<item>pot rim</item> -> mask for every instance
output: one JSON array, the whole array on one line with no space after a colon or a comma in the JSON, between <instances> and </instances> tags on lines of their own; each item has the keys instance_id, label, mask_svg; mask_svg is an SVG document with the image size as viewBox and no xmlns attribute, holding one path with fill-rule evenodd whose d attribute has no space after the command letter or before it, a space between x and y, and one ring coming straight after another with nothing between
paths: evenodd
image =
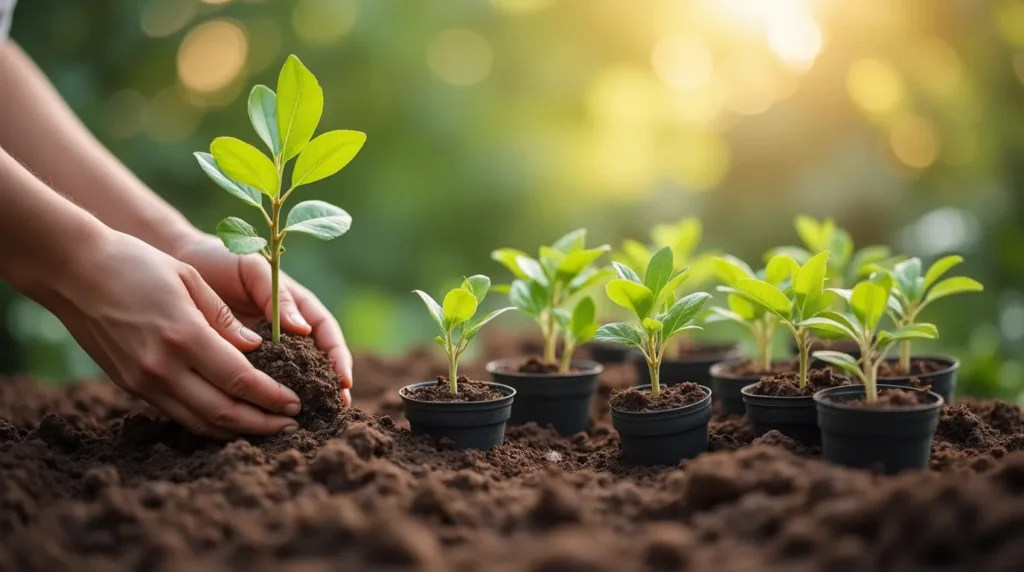
<instances>
[{"instance_id":1,"label":"pot rim","mask_svg":"<svg viewBox=\"0 0 1024 572\"><path fill-rule=\"evenodd\" d=\"M486 364L485 368L488 373L520 378L539 379L567 379L600 375L604 370L604 365L594 360L580 359L573 359L569 364L579 371L572 373L527 373L502 369L510 364L524 360L524 358L504 358L490 361Z\"/></svg>"},{"instance_id":2,"label":"pot rim","mask_svg":"<svg viewBox=\"0 0 1024 572\"><path fill-rule=\"evenodd\" d=\"M840 390L860 389L862 393L866 393L866 388L863 384L827 388L816 393L812 397L816 404L826 407L846 411L863 412L877 414L900 413L927 411L934 409L941 409L945 404L943 397L934 391L925 392L919 389L889 384L877 384L877 389L893 389L917 391L925 393L936 400L930 403L907 407L873 408L855 407L827 399L830 393Z\"/></svg>"},{"instance_id":3,"label":"pot rim","mask_svg":"<svg viewBox=\"0 0 1024 572\"><path fill-rule=\"evenodd\" d=\"M709 405L712 398L712 390L708 387L702 384L698 384L705 394L704 398L697 402L693 403L677 408L653 411L628 411L615 408L609 402L609 407L612 412L627 416L652 416L656 415L669 416L687 411L693 409L699 409L703 405ZM649 389L653 386L650 384L631 387L638 390Z\"/></svg>"},{"instance_id":4,"label":"pot rim","mask_svg":"<svg viewBox=\"0 0 1024 572\"><path fill-rule=\"evenodd\" d=\"M424 386L427 384L436 384L436 381L430 381L418 382L406 385L400 388L398 392L403 401L413 403L439 407L471 407L477 405L481 406L490 405L499 405L504 406L506 401L510 403L516 394L516 390L512 387L507 385L494 382L473 380L474 382L490 386L503 394L501 398L487 401L457 402L426 401L409 397L405 392L411 388L416 388Z\"/></svg>"},{"instance_id":5,"label":"pot rim","mask_svg":"<svg viewBox=\"0 0 1024 572\"><path fill-rule=\"evenodd\" d=\"M947 374L952 372L958 370L961 364L960 359L952 355L934 354L926 354L924 355L911 355L911 361L918 360L927 360L940 362L948 364L946 368L937 371L914 375L911 374L887 377L879 376L878 380L903 380L928 378ZM900 359L897 357L887 357L885 362L894 362Z\"/></svg>"},{"instance_id":6,"label":"pot rim","mask_svg":"<svg viewBox=\"0 0 1024 572\"><path fill-rule=\"evenodd\" d=\"M726 374L723 370L734 365L746 362L753 361L750 357L738 356L718 362L712 365L710 369L710 375L720 379L739 381L756 377L759 381L761 377L772 374L752 374L740 376L730 375ZM773 359L771 364L791 363L792 360L780 359Z\"/></svg>"},{"instance_id":7,"label":"pot rim","mask_svg":"<svg viewBox=\"0 0 1024 572\"><path fill-rule=\"evenodd\" d=\"M746 397L762 400L778 400L778 402L794 402L800 400L811 400L814 394L801 396L785 396L763 395L751 393L751 389L759 383L759 381L743 387L741 393ZM847 386L839 386L843 388Z\"/></svg>"}]
</instances>

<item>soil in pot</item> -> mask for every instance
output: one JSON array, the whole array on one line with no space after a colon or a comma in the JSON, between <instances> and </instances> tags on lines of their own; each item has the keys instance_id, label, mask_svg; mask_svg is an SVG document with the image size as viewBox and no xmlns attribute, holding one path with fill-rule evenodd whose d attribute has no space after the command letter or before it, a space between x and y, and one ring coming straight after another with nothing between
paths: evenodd
<instances>
[{"instance_id":1,"label":"soil in pot","mask_svg":"<svg viewBox=\"0 0 1024 572\"><path fill-rule=\"evenodd\" d=\"M822 436L823 457L829 461L845 466L880 470L890 474L912 469L922 469L928 466L933 436L938 426L943 403L942 398L936 393L893 386L879 385L879 398L873 403L865 399L864 386L852 386L829 389L815 395Z\"/></svg>"},{"instance_id":2,"label":"soil in pot","mask_svg":"<svg viewBox=\"0 0 1024 572\"><path fill-rule=\"evenodd\" d=\"M457 380L458 391L453 394L450 390L447 377L438 375L436 384L420 386L404 393L413 399L429 402L479 402L499 400L504 396L501 392L486 384L470 380L465 376L459 376Z\"/></svg>"},{"instance_id":3,"label":"soil in pot","mask_svg":"<svg viewBox=\"0 0 1024 572\"><path fill-rule=\"evenodd\" d=\"M687 382L674 386L662 387L657 398L652 394L649 385L613 392L610 401L613 424L618 432L621 442L623 457L627 463L639 465L674 465L685 459L691 459L708 449L708 423L711 417L711 390L695 383Z\"/></svg>"},{"instance_id":4,"label":"soil in pot","mask_svg":"<svg viewBox=\"0 0 1024 572\"><path fill-rule=\"evenodd\" d=\"M550 426L563 435L569 435L583 431L588 427L591 399L597 387L599 374L604 370L600 363L584 360L574 360L566 373L559 373L557 367L534 358L524 361L518 360L496 360L486 365L494 382L506 385L516 390L516 398L513 402L509 424L514 426L532 422L544 427Z\"/></svg>"},{"instance_id":5,"label":"soil in pot","mask_svg":"<svg viewBox=\"0 0 1024 572\"><path fill-rule=\"evenodd\" d=\"M513 399L516 393L513 388L500 384L472 381L462 375L458 379L458 388L455 394L451 393L447 378L439 376L436 382L424 382L405 386L398 392L403 402L405 416L409 421L412 432L417 435L427 435L440 442L447 442L456 448L489 450L502 444L507 420L509 419Z\"/></svg>"},{"instance_id":6,"label":"soil in pot","mask_svg":"<svg viewBox=\"0 0 1024 572\"><path fill-rule=\"evenodd\" d=\"M714 405L716 413L722 415L745 415L745 405L742 394L742 389L747 386L758 382L762 377L766 376L796 372L800 362L791 360L772 362L770 371L762 371L761 364L756 361L742 358L737 358L715 364L710 370L711 378L710 386L714 395Z\"/></svg>"},{"instance_id":7,"label":"soil in pot","mask_svg":"<svg viewBox=\"0 0 1024 572\"><path fill-rule=\"evenodd\" d=\"M762 435L772 430L776 430L787 436L807 445L819 445L821 436L817 423L817 413L812 396L820 390L851 384L848 378L835 374L831 368L809 370L807 383L803 388L799 387L799 373L781 374L769 377L764 377L758 382L742 389L743 400L746 407L746 416L752 421L756 435Z\"/></svg>"},{"instance_id":8,"label":"soil in pot","mask_svg":"<svg viewBox=\"0 0 1024 572\"><path fill-rule=\"evenodd\" d=\"M922 356L911 360L910 372L905 371L900 365L898 359L889 359L883 362L879 369L879 383L917 388L930 387L930 390L942 396L947 405L952 404L955 396L957 369L959 369L959 362L956 358L941 356Z\"/></svg>"},{"instance_id":9,"label":"soil in pot","mask_svg":"<svg viewBox=\"0 0 1024 572\"><path fill-rule=\"evenodd\" d=\"M734 344L707 343L688 339L680 341L679 353L671 357L665 357L661 365L660 380L663 386L672 385L685 382L693 382L703 384L711 383L710 368L716 363L734 358L739 355L739 348ZM634 355L633 361L639 376L639 384L644 385L650 384L650 376L647 362L641 354Z\"/></svg>"},{"instance_id":10,"label":"soil in pot","mask_svg":"<svg viewBox=\"0 0 1024 572\"><path fill-rule=\"evenodd\" d=\"M317 348L312 338L282 332L280 344L271 343L272 331L269 322L263 321L253 329L265 340L260 347L245 355L251 364L294 392L299 397L302 409L296 418L301 427L311 429L331 423L345 406L341 396L341 380L334 370L328 357Z\"/></svg>"}]
</instances>

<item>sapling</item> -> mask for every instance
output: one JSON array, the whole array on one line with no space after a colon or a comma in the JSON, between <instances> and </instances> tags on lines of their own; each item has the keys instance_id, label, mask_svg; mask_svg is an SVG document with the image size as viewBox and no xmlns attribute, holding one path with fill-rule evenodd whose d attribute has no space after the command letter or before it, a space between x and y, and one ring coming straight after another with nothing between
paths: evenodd
<instances>
[{"instance_id":1,"label":"sapling","mask_svg":"<svg viewBox=\"0 0 1024 572\"><path fill-rule=\"evenodd\" d=\"M720 291L745 298L776 316L778 323L786 327L793 336L799 356L799 387L803 389L807 385L810 349L813 341L810 330L805 323L827 309L823 294L830 251L823 251L809 258L802 266L793 258L784 254L777 255L769 260L765 270L766 280L754 278L738 278L733 286L718 287ZM775 284L783 284L782 289Z\"/></svg>"},{"instance_id":2,"label":"sapling","mask_svg":"<svg viewBox=\"0 0 1024 572\"><path fill-rule=\"evenodd\" d=\"M270 263L272 285L272 342L280 343L279 278L284 239L290 233L306 234L322 240L331 240L344 234L351 226L351 216L339 207L317 200L303 201L294 206L282 224L283 204L297 188L334 175L349 163L362 148L367 136L360 131L342 130L329 131L312 139L323 110L323 94L317 78L292 54L287 59L279 74L276 93L264 85L255 86L248 97L248 113L253 127L270 152L270 158L251 145L233 137L218 137L212 142L209 153L194 153L201 167L213 181L233 195L260 212L270 231L270 240L261 237L250 224L237 217L227 217L216 226L217 235L231 252L243 255L259 253ZM289 184L285 190L284 168L294 158ZM262 194L269 197L271 205L269 214L264 207Z\"/></svg>"},{"instance_id":3,"label":"sapling","mask_svg":"<svg viewBox=\"0 0 1024 572\"><path fill-rule=\"evenodd\" d=\"M515 275L515 279L508 288L510 301L516 308L533 318L539 325L544 341L543 361L550 363L559 363L560 372L565 373L570 365L573 351L580 342L563 348L562 360L558 360L556 353L560 330L558 312L564 305L589 288L598 285L612 276L611 269L596 267L595 262L611 248L607 245L589 249L585 247L586 229L578 229L563 236L550 246L541 246L537 260L517 249L503 248L492 252L492 258L505 266Z\"/></svg>"},{"instance_id":4,"label":"sapling","mask_svg":"<svg viewBox=\"0 0 1024 572\"><path fill-rule=\"evenodd\" d=\"M448 385L452 394L458 393L458 360L467 349L470 341L474 338L482 327L499 315L516 308L507 307L492 311L473 321L480 303L484 300L491 286L490 278L482 275L476 275L465 279L461 286L448 292L440 305L427 293L419 290L414 291L423 301L433 319L441 331L441 335L435 337L434 341L444 349L447 355L449 368Z\"/></svg>"},{"instance_id":5,"label":"sapling","mask_svg":"<svg viewBox=\"0 0 1024 572\"><path fill-rule=\"evenodd\" d=\"M830 287L841 288L848 284L852 284L882 267L891 266L898 258L893 257L889 248L883 245L870 245L855 251L853 239L849 232L837 226L831 217L820 221L806 215L799 215L795 218L794 225L797 233L804 245L803 247L791 246L778 247L771 250L765 255L767 260L781 253L790 256L802 265L816 253L828 250L830 254L826 277L829 282Z\"/></svg>"},{"instance_id":6,"label":"sapling","mask_svg":"<svg viewBox=\"0 0 1024 572\"><path fill-rule=\"evenodd\" d=\"M755 346L757 363L761 372L771 372L774 335L778 326L778 317L763 306L752 302L740 294L728 293L726 307L713 306L709 308L710 315L705 319L705 323L728 321L740 324L750 333ZM715 257L716 270L719 278L727 288L736 288L741 279L764 279L774 286L783 287L789 276L785 274L768 275L765 268L756 274L744 261L729 255ZM779 269L777 264L773 269Z\"/></svg>"},{"instance_id":7,"label":"sapling","mask_svg":"<svg viewBox=\"0 0 1024 572\"><path fill-rule=\"evenodd\" d=\"M862 354L859 360L845 353L833 351L815 351L813 357L837 366L859 378L864 385L867 402L874 402L878 399L877 382L879 367L894 344L911 339L933 339L938 337L938 331L933 324L908 322L891 332L879 329L882 317L886 312L893 288L893 277L886 272L875 272L869 279L859 283L851 290L833 289L849 306L852 316L830 311L823 312L803 322L804 326L812 329L821 337L848 339L856 342Z\"/></svg>"},{"instance_id":8,"label":"sapling","mask_svg":"<svg viewBox=\"0 0 1024 572\"><path fill-rule=\"evenodd\" d=\"M948 271L965 260L960 255L952 255L937 260L922 276L922 264L919 258L911 258L895 265L892 274L894 280L892 293L887 312L898 329L915 323L920 312L931 303L941 298L956 294L983 291L983 285L977 281L968 277L956 276L940 280ZM911 365L911 338L900 341L900 366L905 373L909 373Z\"/></svg>"},{"instance_id":9,"label":"sapling","mask_svg":"<svg viewBox=\"0 0 1024 572\"><path fill-rule=\"evenodd\" d=\"M563 373L568 371L571 365L572 356L577 348L593 339L600 326L596 319L596 307L594 301L591 297L585 296L578 301L571 311L564 309L555 309L556 320L563 334L563 345L562 356L558 370Z\"/></svg>"},{"instance_id":10,"label":"sapling","mask_svg":"<svg viewBox=\"0 0 1024 572\"><path fill-rule=\"evenodd\" d=\"M666 246L656 251L648 263L642 279L631 267L615 262L618 278L610 281L605 287L608 298L616 304L630 311L636 319L635 323L612 323L599 327L594 339L599 342L619 344L636 347L644 355L650 374L652 396L660 395L660 367L670 340L675 336L686 331L703 329L694 323L711 295L703 292L693 293L675 301L666 307L666 302L688 276L688 269L674 270L672 248Z\"/></svg>"}]
</instances>

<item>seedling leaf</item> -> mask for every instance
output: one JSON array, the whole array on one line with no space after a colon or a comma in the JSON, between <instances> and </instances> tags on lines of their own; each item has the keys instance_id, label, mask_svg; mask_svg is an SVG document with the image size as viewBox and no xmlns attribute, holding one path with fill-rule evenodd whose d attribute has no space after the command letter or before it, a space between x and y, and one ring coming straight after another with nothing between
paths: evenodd
<instances>
[{"instance_id":1,"label":"seedling leaf","mask_svg":"<svg viewBox=\"0 0 1024 572\"><path fill-rule=\"evenodd\" d=\"M642 348L643 343L638 332L630 325L623 323L611 323L602 326L598 329L594 337L594 341L601 343L608 343L632 346Z\"/></svg>"},{"instance_id":2,"label":"seedling leaf","mask_svg":"<svg viewBox=\"0 0 1024 572\"><path fill-rule=\"evenodd\" d=\"M446 295L442 304L443 314L449 329L453 328L469 320L475 313L478 307L477 300L471 292L463 288L455 288Z\"/></svg>"},{"instance_id":3,"label":"seedling leaf","mask_svg":"<svg viewBox=\"0 0 1024 572\"><path fill-rule=\"evenodd\" d=\"M366 140L366 133L350 130L335 130L320 135L308 143L298 156L293 170L292 181L293 187L312 183L333 175L346 166L360 151Z\"/></svg>"},{"instance_id":4,"label":"seedling leaf","mask_svg":"<svg viewBox=\"0 0 1024 572\"><path fill-rule=\"evenodd\" d=\"M258 235L253 227L243 220L236 217L228 217L219 222L216 228L216 234L231 253L243 255L259 252L267 246L267 241Z\"/></svg>"},{"instance_id":5,"label":"seedling leaf","mask_svg":"<svg viewBox=\"0 0 1024 572\"><path fill-rule=\"evenodd\" d=\"M323 108L323 92L316 78L301 62L295 55L289 55L279 75L277 87L277 120L281 145L281 161L285 162L298 155L306 146L312 137L321 117Z\"/></svg>"},{"instance_id":6,"label":"seedling leaf","mask_svg":"<svg viewBox=\"0 0 1024 572\"><path fill-rule=\"evenodd\" d=\"M464 280L461 286L471 292L477 300L478 303L482 303L488 293L490 286L490 281L489 277L482 275L474 275Z\"/></svg>"},{"instance_id":7,"label":"seedling leaf","mask_svg":"<svg viewBox=\"0 0 1024 572\"><path fill-rule=\"evenodd\" d=\"M849 372L861 376L860 366L857 360L851 356L842 352L828 351L817 351L813 353L813 357L830 364L835 365Z\"/></svg>"},{"instance_id":8,"label":"seedling leaf","mask_svg":"<svg viewBox=\"0 0 1024 572\"><path fill-rule=\"evenodd\" d=\"M415 290L414 293L418 295L423 301L432 317L438 326L443 331L447 331L443 309L441 307L430 295L423 291L419 290ZM443 347L443 338L441 344Z\"/></svg>"},{"instance_id":9,"label":"seedling leaf","mask_svg":"<svg viewBox=\"0 0 1024 572\"><path fill-rule=\"evenodd\" d=\"M232 179L251 186L270 197L276 197L280 187L280 181L277 170L272 161L254 147L236 138L230 137L217 137L211 144L210 150L220 170Z\"/></svg>"},{"instance_id":10,"label":"seedling leaf","mask_svg":"<svg viewBox=\"0 0 1024 572\"><path fill-rule=\"evenodd\" d=\"M263 204L260 191L248 185L234 181L227 176L217 165L215 158L211 154L203 152L196 152L194 155L205 173L218 185L235 197L252 206L259 207Z\"/></svg>"},{"instance_id":11,"label":"seedling leaf","mask_svg":"<svg viewBox=\"0 0 1024 572\"><path fill-rule=\"evenodd\" d=\"M974 292L981 292L984 288L982 284L975 280L967 277L960 276L948 278L937 283L928 293L925 299L925 303L930 303L947 296L961 293Z\"/></svg>"},{"instance_id":12,"label":"seedling leaf","mask_svg":"<svg viewBox=\"0 0 1024 572\"><path fill-rule=\"evenodd\" d=\"M926 290L938 281L945 274L954 267L962 263L964 258L958 255L951 255L940 259L931 265L926 274L924 279L923 288Z\"/></svg>"},{"instance_id":13,"label":"seedling leaf","mask_svg":"<svg viewBox=\"0 0 1024 572\"><path fill-rule=\"evenodd\" d=\"M654 306L654 294L646 287L628 280L616 279L609 282L606 286L606 293L611 300L622 307L632 311L640 320L649 316Z\"/></svg>"},{"instance_id":14,"label":"seedling leaf","mask_svg":"<svg viewBox=\"0 0 1024 572\"><path fill-rule=\"evenodd\" d=\"M281 150L276 111L276 95L269 87L262 85L257 85L251 90L248 100L248 113L254 129L267 146L273 156L278 156Z\"/></svg>"},{"instance_id":15,"label":"seedling leaf","mask_svg":"<svg viewBox=\"0 0 1024 572\"><path fill-rule=\"evenodd\" d=\"M310 235L321 240L331 240L344 234L349 230L352 220L351 216L341 208L319 200L311 200L298 203L289 213L284 232L297 232Z\"/></svg>"}]
</instances>

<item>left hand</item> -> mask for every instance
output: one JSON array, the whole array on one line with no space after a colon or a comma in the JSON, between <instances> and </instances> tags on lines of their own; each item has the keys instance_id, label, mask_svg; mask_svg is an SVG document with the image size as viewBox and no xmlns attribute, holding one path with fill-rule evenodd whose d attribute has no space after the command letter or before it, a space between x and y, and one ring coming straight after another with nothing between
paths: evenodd
<instances>
[{"instance_id":1,"label":"left hand","mask_svg":"<svg viewBox=\"0 0 1024 572\"><path fill-rule=\"evenodd\" d=\"M217 237L197 232L180 243L171 254L177 259L194 267L203 279L230 308L239 320L249 326L264 318L271 320L271 265L259 254L242 256L230 253ZM282 328L298 335L312 335L317 347L327 355L334 369L341 378L343 399L346 405L351 405L352 369L352 357L337 321L313 293L288 276L282 270L280 277L279 305Z\"/></svg>"}]
</instances>

